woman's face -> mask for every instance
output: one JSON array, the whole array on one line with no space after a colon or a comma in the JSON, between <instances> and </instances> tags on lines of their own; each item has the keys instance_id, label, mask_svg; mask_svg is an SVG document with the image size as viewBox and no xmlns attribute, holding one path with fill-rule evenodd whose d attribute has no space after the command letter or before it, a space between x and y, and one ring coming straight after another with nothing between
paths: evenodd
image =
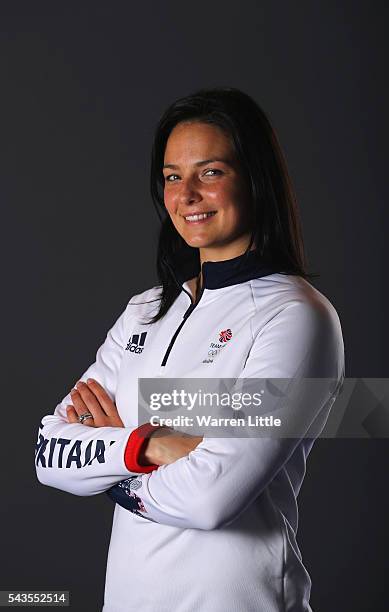
<instances>
[{"instance_id":1,"label":"woman's face","mask_svg":"<svg viewBox=\"0 0 389 612\"><path fill-rule=\"evenodd\" d=\"M164 160L164 200L167 211L176 229L189 246L201 248L201 255L216 259L224 259L236 256L245 250L249 241L251 229L250 206L250 195L239 166L230 137L220 127L198 122L183 122L176 125L170 134L166 146ZM206 218L189 217L201 213L213 213Z\"/></svg>"}]
</instances>

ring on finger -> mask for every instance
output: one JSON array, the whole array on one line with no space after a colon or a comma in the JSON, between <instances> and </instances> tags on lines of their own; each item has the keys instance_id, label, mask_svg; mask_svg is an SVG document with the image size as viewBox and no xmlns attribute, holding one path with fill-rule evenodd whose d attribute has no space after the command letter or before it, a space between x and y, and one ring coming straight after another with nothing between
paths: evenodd
<instances>
[{"instance_id":1,"label":"ring on finger","mask_svg":"<svg viewBox=\"0 0 389 612\"><path fill-rule=\"evenodd\" d=\"M87 412L79 416L78 419L81 424L86 420L90 418L94 419L93 418L93 415L89 412Z\"/></svg>"}]
</instances>

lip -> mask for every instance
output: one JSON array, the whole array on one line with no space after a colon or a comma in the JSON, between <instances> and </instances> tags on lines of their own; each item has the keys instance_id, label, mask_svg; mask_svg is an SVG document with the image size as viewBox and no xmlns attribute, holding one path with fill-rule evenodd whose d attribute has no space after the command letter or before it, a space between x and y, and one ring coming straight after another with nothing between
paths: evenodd
<instances>
[{"instance_id":1,"label":"lip","mask_svg":"<svg viewBox=\"0 0 389 612\"><path fill-rule=\"evenodd\" d=\"M184 220L186 224L191 225L195 225L205 223L207 222L214 217L217 212L218 211L200 211L196 212L191 212L190 215L195 215L206 214L211 212L216 213L212 215L203 219L195 221L190 221L186 219L184 215L182 215Z\"/></svg>"}]
</instances>

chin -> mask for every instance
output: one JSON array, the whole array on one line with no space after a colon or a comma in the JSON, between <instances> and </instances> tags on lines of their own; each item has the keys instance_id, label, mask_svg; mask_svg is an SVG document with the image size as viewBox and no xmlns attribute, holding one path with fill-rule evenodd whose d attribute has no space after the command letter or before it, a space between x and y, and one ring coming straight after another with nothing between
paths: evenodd
<instances>
[{"instance_id":1,"label":"chin","mask_svg":"<svg viewBox=\"0 0 389 612\"><path fill-rule=\"evenodd\" d=\"M190 246L194 248L207 248L214 246L214 242L203 238L200 238L185 236L182 235L182 237L186 243Z\"/></svg>"}]
</instances>

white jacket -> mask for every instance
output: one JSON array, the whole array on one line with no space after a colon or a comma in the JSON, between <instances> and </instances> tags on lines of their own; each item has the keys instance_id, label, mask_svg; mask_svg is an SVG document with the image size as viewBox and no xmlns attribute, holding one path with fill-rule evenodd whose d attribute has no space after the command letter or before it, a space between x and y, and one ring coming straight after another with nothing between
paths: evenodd
<instances>
[{"instance_id":1,"label":"white jacket","mask_svg":"<svg viewBox=\"0 0 389 612\"><path fill-rule=\"evenodd\" d=\"M66 422L66 405L72 403L68 393L53 413L42 418L36 452L36 469L39 482L79 495L93 495L109 490L113 500L127 495L128 508L116 504L107 565L104 612L124 612L141 609L145 612L309 612L310 581L296 541L298 514L296 499L304 476L307 456L343 383L344 373L344 351L339 317L328 299L301 277L281 274L257 265L253 251L245 261L242 256L227 261L203 263L203 290L200 300L193 306L188 283L199 271L194 260L175 263L174 274L182 290L165 316L154 325L143 325L143 321L158 311L159 286L132 297L97 352L96 360L78 380L97 379L115 402L125 427L94 428ZM332 384L322 386L308 415L303 415L304 433L298 438L205 438L188 456L147 473L126 464L130 433L137 431L138 378L292 378L297 377L331 379ZM208 348L228 329L224 349L210 356ZM302 404L289 407L291 418L302 416Z\"/></svg>"}]
</instances>

